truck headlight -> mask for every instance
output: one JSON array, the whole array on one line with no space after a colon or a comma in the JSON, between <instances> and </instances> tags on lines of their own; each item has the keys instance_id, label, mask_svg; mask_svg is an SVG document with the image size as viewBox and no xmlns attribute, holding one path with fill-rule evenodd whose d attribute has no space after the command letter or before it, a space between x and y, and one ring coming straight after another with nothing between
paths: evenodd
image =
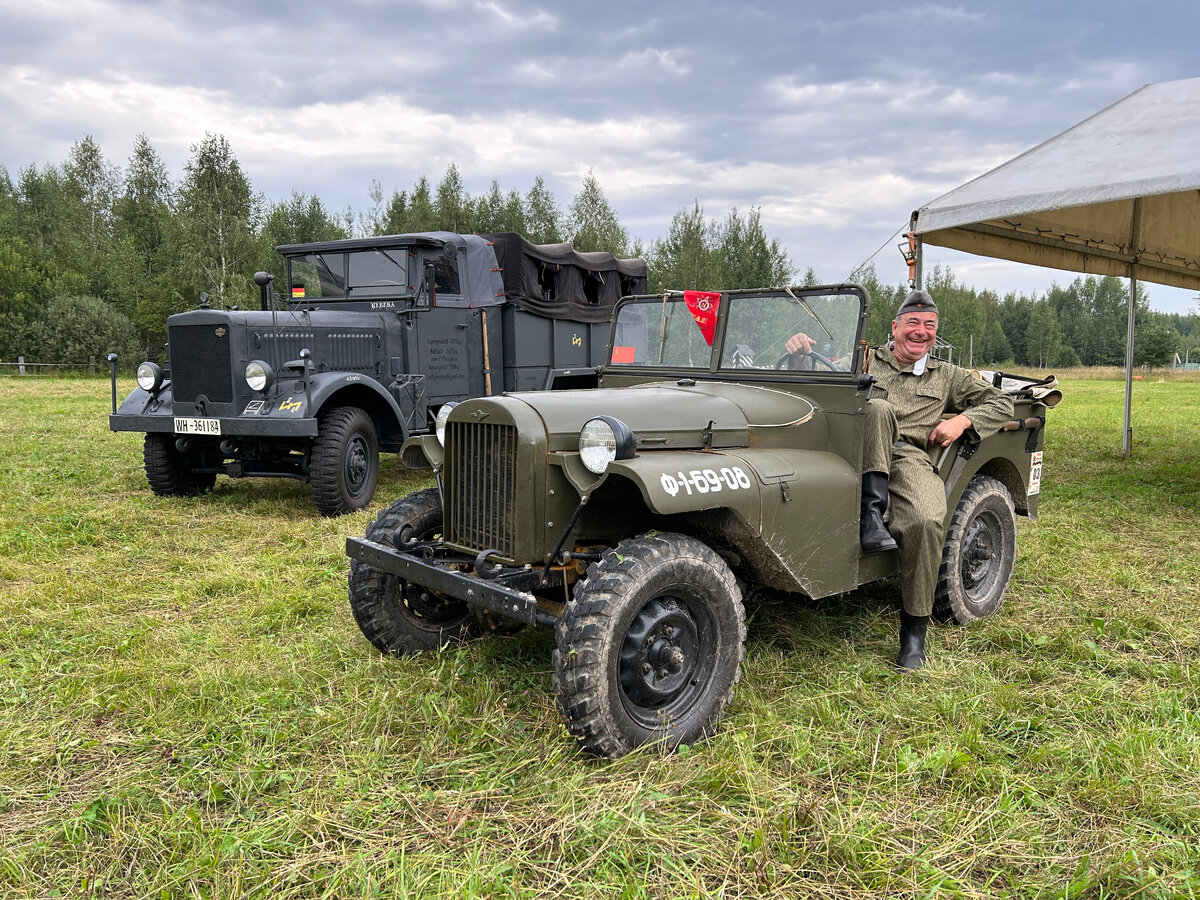
<instances>
[{"instance_id":1,"label":"truck headlight","mask_svg":"<svg viewBox=\"0 0 1200 900\"><path fill-rule=\"evenodd\" d=\"M453 409L458 405L458 401L449 401L442 405L439 409L435 419L435 431L437 439L440 445L444 447L445 443L445 429L448 417Z\"/></svg>"},{"instance_id":2,"label":"truck headlight","mask_svg":"<svg viewBox=\"0 0 1200 900\"><path fill-rule=\"evenodd\" d=\"M268 364L260 360L252 360L247 365L245 371L245 379L249 387L256 392L266 392L272 384L274 379L272 370Z\"/></svg>"},{"instance_id":3,"label":"truck headlight","mask_svg":"<svg viewBox=\"0 0 1200 900\"><path fill-rule=\"evenodd\" d=\"M146 361L139 364L136 373L136 379L139 386L148 393L156 393L163 384L163 370L153 362Z\"/></svg>"},{"instance_id":4,"label":"truck headlight","mask_svg":"<svg viewBox=\"0 0 1200 900\"><path fill-rule=\"evenodd\" d=\"M636 442L632 432L626 424L614 417L603 415L588 420L582 428L579 437L579 447L580 459L588 470L596 474L602 474L613 460L630 458L635 454Z\"/></svg>"}]
</instances>

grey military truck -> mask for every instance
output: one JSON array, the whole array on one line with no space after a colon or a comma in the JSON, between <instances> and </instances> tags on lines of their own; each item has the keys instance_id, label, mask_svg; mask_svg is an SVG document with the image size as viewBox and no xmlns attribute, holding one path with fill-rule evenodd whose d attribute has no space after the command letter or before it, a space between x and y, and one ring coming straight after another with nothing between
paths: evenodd
<instances>
[{"instance_id":1,"label":"grey military truck","mask_svg":"<svg viewBox=\"0 0 1200 900\"><path fill-rule=\"evenodd\" d=\"M626 298L616 307L600 389L586 392L516 393L461 402L448 414L443 432L408 440L401 456L407 466L432 468L438 486L408 495L384 511L361 538L348 538L350 606L365 637L384 654L405 654L533 623L554 627L552 677L557 705L569 731L587 750L612 758L654 741L671 748L712 734L738 681L745 637L743 596L764 589L822 599L898 573L899 551L864 555L858 537L865 410L873 379L865 369L869 295L858 285L835 286ZM939 616L961 624L996 612L1006 591L1016 554L1016 515L1035 516L1039 497L1046 404L1016 382L1016 417L999 433L982 441L964 439L930 457L946 484L949 515L934 609ZM797 331L819 339L800 371L783 345Z\"/></svg>"},{"instance_id":2,"label":"grey military truck","mask_svg":"<svg viewBox=\"0 0 1200 900\"><path fill-rule=\"evenodd\" d=\"M211 490L217 476L294 478L309 481L318 511L333 516L366 506L375 491L380 451L398 452L406 439L433 430L438 412L465 398L514 391L595 386L597 366L603 359L611 310L619 297L647 289L644 261L618 259L607 253L576 253L568 244L533 245L514 233L467 235L438 232L280 246L288 277L283 296L277 298L271 276L259 272L260 310L212 309L202 295L200 308L172 316L167 320L168 362L163 367L147 360L137 367L137 388L117 407L114 363L111 430L144 432L144 467L151 490L162 496L194 495Z\"/></svg>"}]
</instances>

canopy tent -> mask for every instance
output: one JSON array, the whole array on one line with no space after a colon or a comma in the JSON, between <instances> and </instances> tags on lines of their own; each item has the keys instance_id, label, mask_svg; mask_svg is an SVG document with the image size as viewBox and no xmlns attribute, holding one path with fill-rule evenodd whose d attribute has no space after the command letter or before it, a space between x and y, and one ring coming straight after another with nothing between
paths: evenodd
<instances>
[{"instance_id":1,"label":"canopy tent","mask_svg":"<svg viewBox=\"0 0 1200 900\"><path fill-rule=\"evenodd\" d=\"M927 243L987 256L1098 275L1128 276L1131 280L1127 342L1124 453L1129 454L1134 314L1137 278L1183 288L1200 289L1200 77L1145 86L1080 123L1015 158L936 199L913 213L911 231L916 243L914 281L920 283L920 243Z\"/></svg>"}]
</instances>

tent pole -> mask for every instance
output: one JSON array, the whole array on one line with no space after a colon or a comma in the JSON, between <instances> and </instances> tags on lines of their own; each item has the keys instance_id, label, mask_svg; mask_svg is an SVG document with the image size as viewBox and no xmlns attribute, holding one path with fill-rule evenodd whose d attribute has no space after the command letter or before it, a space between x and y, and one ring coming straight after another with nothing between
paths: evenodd
<instances>
[{"instance_id":1,"label":"tent pole","mask_svg":"<svg viewBox=\"0 0 1200 900\"><path fill-rule=\"evenodd\" d=\"M1126 371L1123 442L1122 455L1127 459L1131 454L1131 404L1136 302L1138 245L1140 238L1140 229L1142 210L1142 198L1134 198L1131 231L1130 253L1133 260L1130 265L1130 293L1128 303L1127 338L1126 349Z\"/></svg>"},{"instance_id":2,"label":"tent pole","mask_svg":"<svg viewBox=\"0 0 1200 900\"><path fill-rule=\"evenodd\" d=\"M916 289L923 289L923 240L918 236L915 240L915 256L914 283L912 286Z\"/></svg>"}]
</instances>

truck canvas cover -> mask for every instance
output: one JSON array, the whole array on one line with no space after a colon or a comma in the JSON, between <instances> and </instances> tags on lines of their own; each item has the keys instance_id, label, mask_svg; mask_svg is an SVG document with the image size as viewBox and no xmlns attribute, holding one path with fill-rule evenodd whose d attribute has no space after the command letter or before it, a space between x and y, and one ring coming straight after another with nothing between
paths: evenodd
<instances>
[{"instance_id":1,"label":"truck canvas cover","mask_svg":"<svg viewBox=\"0 0 1200 900\"><path fill-rule=\"evenodd\" d=\"M483 234L493 245L507 299L520 308L545 317L595 323L608 321L615 302L623 296L646 293L647 288L647 265L641 259L621 259L608 252L577 253L568 243L534 245L514 232Z\"/></svg>"}]
</instances>

